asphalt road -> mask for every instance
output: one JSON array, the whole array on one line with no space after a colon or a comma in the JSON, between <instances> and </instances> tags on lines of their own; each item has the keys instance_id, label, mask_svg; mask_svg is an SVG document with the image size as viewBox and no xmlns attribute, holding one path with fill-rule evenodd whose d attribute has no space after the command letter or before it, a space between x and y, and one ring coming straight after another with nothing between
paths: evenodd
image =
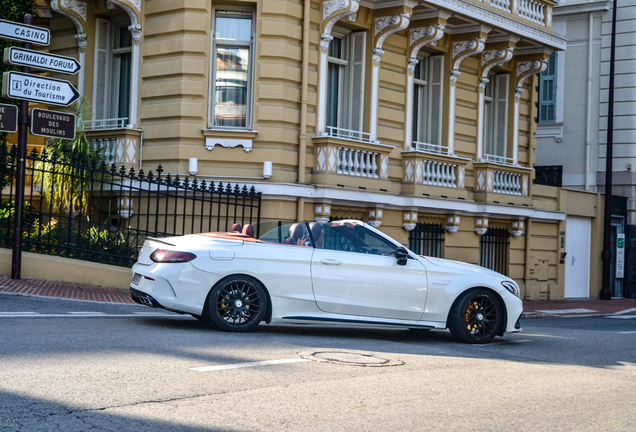
<instances>
[{"instance_id":1,"label":"asphalt road","mask_svg":"<svg viewBox=\"0 0 636 432\"><path fill-rule=\"evenodd\" d=\"M144 307L5 295L0 295L0 432L9 431L326 431L555 430L632 431L636 422L636 318L545 318L522 321L523 332L497 339L493 344L473 346L456 343L447 331L426 332L375 328L351 329L321 326L261 326L252 334L221 333L192 318ZM336 360L373 362L375 366L340 363Z\"/></svg>"}]
</instances>

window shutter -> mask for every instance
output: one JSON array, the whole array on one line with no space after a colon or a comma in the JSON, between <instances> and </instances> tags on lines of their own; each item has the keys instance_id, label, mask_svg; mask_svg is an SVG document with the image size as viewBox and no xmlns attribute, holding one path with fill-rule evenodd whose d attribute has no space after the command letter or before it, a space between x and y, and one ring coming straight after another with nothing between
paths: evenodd
<instances>
[{"instance_id":1,"label":"window shutter","mask_svg":"<svg viewBox=\"0 0 636 432\"><path fill-rule=\"evenodd\" d=\"M349 71L349 123L347 128L358 131L362 131L363 125L364 88L365 56L365 48L366 32L357 32L351 34L350 64Z\"/></svg>"},{"instance_id":2,"label":"window shutter","mask_svg":"<svg viewBox=\"0 0 636 432\"><path fill-rule=\"evenodd\" d=\"M495 147L495 155L506 157L507 137L507 122L508 100L508 74L495 75L495 137L494 141Z\"/></svg>"},{"instance_id":3,"label":"window shutter","mask_svg":"<svg viewBox=\"0 0 636 432\"><path fill-rule=\"evenodd\" d=\"M109 101L109 88L107 79L110 71L111 45L111 23L107 20L96 18L95 29L95 45L93 91L92 103L94 114L94 119L104 119L109 117L108 103Z\"/></svg>"},{"instance_id":4,"label":"window shutter","mask_svg":"<svg viewBox=\"0 0 636 432\"><path fill-rule=\"evenodd\" d=\"M430 103L429 116L430 120L429 135L429 144L441 145L442 115L442 98L443 94L442 90L443 76L443 56L435 56L429 58L430 66L429 80L430 98L429 97Z\"/></svg>"},{"instance_id":5,"label":"window shutter","mask_svg":"<svg viewBox=\"0 0 636 432\"><path fill-rule=\"evenodd\" d=\"M556 122L556 87L557 53L552 53L550 57L546 71L541 74L539 80L539 122Z\"/></svg>"}]
</instances>

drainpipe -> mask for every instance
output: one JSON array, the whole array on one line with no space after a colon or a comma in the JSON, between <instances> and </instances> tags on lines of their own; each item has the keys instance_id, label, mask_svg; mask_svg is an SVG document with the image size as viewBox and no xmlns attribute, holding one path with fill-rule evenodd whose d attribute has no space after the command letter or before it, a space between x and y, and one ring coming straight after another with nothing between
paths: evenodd
<instances>
[{"instance_id":1,"label":"drainpipe","mask_svg":"<svg viewBox=\"0 0 636 432\"><path fill-rule=\"evenodd\" d=\"M593 44L593 13L590 12L589 17L588 40L588 60L587 83L587 95L586 99L587 104L586 129L585 158L585 191L589 191L590 187L589 177L590 165L591 143L591 133L592 111L592 75L593 71L592 66Z\"/></svg>"},{"instance_id":2,"label":"drainpipe","mask_svg":"<svg viewBox=\"0 0 636 432\"><path fill-rule=\"evenodd\" d=\"M305 0L304 4L303 25L302 70L301 97L300 129L299 133L298 178L298 183L305 183L307 135L307 113L308 91L309 48L310 13L311 11L311 0ZM304 220L304 198L298 198L297 205L297 220L301 221Z\"/></svg>"}]
</instances>

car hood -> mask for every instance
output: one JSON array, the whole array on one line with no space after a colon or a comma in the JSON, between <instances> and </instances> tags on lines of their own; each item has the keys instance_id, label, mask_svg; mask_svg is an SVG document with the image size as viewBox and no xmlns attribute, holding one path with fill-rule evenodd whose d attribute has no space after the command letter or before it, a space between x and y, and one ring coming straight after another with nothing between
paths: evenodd
<instances>
[{"instance_id":1,"label":"car hood","mask_svg":"<svg viewBox=\"0 0 636 432\"><path fill-rule=\"evenodd\" d=\"M509 278L499 273L489 269L476 265L463 262L425 256L421 256L425 263L429 263L435 266L458 272L467 273L474 273L486 275L504 280L509 280Z\"/></svg>"}]
</instances>

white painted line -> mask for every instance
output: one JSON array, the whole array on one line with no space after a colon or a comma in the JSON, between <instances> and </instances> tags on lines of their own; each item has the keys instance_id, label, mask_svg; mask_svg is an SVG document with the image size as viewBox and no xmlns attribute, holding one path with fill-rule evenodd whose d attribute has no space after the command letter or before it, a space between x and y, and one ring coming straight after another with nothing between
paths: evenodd
<instances>
[{"instance_id":1,"label":"white painted line","mask_svg":"<svg viewBox=\"0 0 636 432\"><path fill-rule=\"evenodd\" d=\"M636 331L625 331L623 332L617 332L620 334L636 334Z\"/></svg>"},{"instance_id":2,"label":"white painted line","mask_svg":"<svg viewBox=\"0 0 636 432\"><path fill-rule=\"evenodd\" d=\"M108 314L99 312L87 313L77 313L55 314L42 314L31 312L5 312L0 314L0 318L103 318L101 317L110 318L142 318L151 317L170 318L191 319L195 319L190 316L162 313L147 314L143 315L135 314Z\"/></svg>"},{"instance_id":3,"label":"white painted line","mask_svg":"<svg viewBox=\"0 0 636 432\"><path fill-rule=\"evenodd\" d=\"M552 310L539 310L535 311L538 312L550 314L569 314L590 313L594 313L598 311L588 309L580 308L578 309L574 309Z\"/></svg>"},{"instance_id":4,"label":"white painted line","mask_svg":"<svg viewBox=\"0 0 636 432\"><path fill-rule=\"evenodd\" d=\"M77 316L89 316L87 315L96 316L104 316L108 314L101 312L95 312L87 311L85 312L67 312L70 314Z\"/></svg>"},{"instance_id":5,"label":"white painted line","mask_svg":"<svg viewBox=\"0 0 636 432\"><path fill-rule=\"evenodd\" d=\"M34 315L38 313L34 312L0 312L0 316L5 315L14 315L18 314L22 316L23 315Z\"/></svg>"},{"instance_id":6,"label":"white painted line","mask_svg":"<svg viewBox=\"0 0 636 432\"><path fill-rule=\"evenodd\" d=\"M627 314L632 312L636 312L636 308L633 308L629 309L621 311L611 314L612 315L622 315Z\"/></svg>"},{"instance_id":7,"label":"white painted line","mask_svg":"<svg viewBox=\"0 0 636 432\"><path fill-rule=\"evenodd\" d=\"M275 360L255 362L242 363L225 365L200 367L194 368L190 368L190 370L202 372L231 369L264 366L280 364L293 363L312 361L308 359L298 358L293 359L289 359Z\"/></svg>"},{"instance_id":8,"label":"white painted line","mask_svg":"<svg viewBox=\"0 0 636 432\"><path fill-rule=\"evenodd\" d=\"M605 318L614 319L636 319L636 315L614 315L610 316L606 316Z\"/></svg>"}]
</instances>

